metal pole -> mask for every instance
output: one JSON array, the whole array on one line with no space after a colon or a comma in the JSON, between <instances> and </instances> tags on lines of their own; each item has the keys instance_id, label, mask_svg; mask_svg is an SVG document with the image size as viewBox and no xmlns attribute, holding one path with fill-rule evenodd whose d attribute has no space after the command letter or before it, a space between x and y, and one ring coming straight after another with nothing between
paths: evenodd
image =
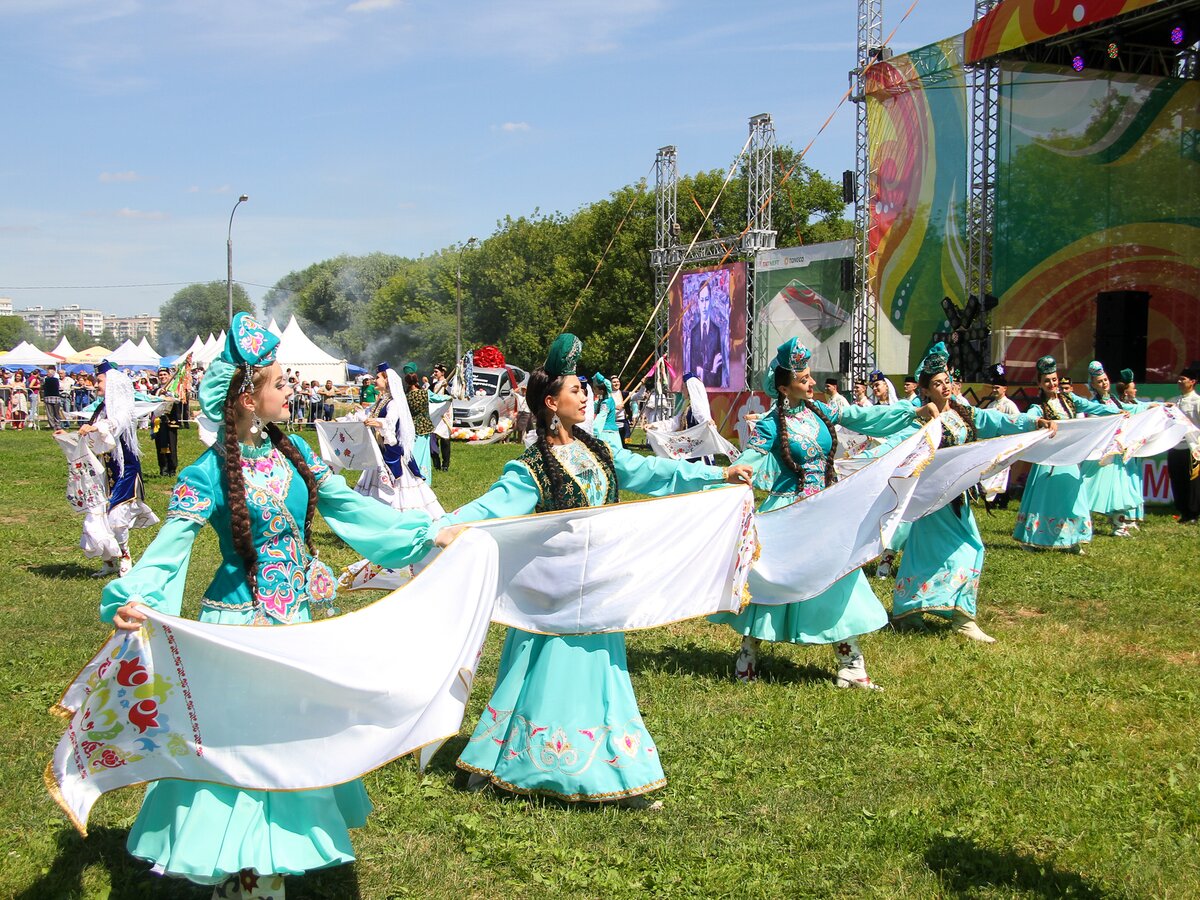
<instances>
[{"instance_id":1,"label":"metal pole","mask_svg":"<svg viewBox=\"0 0 1200 900\"><path fill-rule=\"evenodd\" d=\"M239 205L249 199L247 194L241 194L231 212L227 234L227 316L229 325L232 326L233 314L233 280L232 257L232 241L231 236L233 218Z\"/></svg>"},{"instance_id":2,"label":"metal pole","mask_svg":"<svg viewBox=\"0 0 1200 900\"><path fill-rule=\"evenodd\" d=\"M460 364L463 354L462 348L461 319L462 315L461 296L462 256L466 249L472 248L478 239L472 236L460 250L457 259L456 284L456 356L455 367Z\"/></svg>"}]
</instances>

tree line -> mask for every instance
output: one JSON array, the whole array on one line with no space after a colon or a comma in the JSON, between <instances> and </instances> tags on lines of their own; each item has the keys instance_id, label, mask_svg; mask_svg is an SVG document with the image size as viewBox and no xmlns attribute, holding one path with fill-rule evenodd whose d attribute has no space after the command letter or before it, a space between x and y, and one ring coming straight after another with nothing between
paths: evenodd
<instances>
[{"instance_id":1,"label":"tree line","mask_svg":"<svg viewBox=\"0 0 1200 900\"><path fill-rule=\"evenodd\" d=\"M264 295L262 319L278 318L282 326L293 312L311 337L329 351L366 366L387 360L397 365L410 359L426 370L436 362L451 363L455 353L458 274L461 266L462 342L465 349L493 343L515 364L529 368L541 363L547 345L565 324L584 341L583 370L618 371L654 308L654 278L648 262L655 240L655 190L643 181L623 188L570 214L534 212L500 220L492 233L472 248L457 243L416 259L382 253L331 258L284 276ZM850 237L853 225L845 219L840 185L798 162L795 150L782 146L776 155L780 173L796 168L786 183L777 187L772 210L778 246L816 243ZM187 286L161 308L160 352L180 352L196 333L218 332L225 319L225 284ZM726 171L713 170L680 177L678 200L680 239L685 245L701 226L704 212L718 195ZM700 239L737 236L745 225L747 186L744 170L726 188ZM239 285L234 307L251 308ZM613 244L598 271L596 267L611 239ZM219 285L219 311L212 301Z\"/></svg>"}]
</instances>

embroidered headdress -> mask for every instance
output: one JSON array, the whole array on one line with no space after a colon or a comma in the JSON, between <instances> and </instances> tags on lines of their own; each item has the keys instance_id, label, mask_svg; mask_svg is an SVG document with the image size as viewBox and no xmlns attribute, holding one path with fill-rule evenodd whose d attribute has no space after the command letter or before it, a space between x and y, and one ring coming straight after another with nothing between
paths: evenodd
<instances>
[{"instance_id":1,"label":"embroidered headdress","mask_svg":"<svg viewBox=\"0 0 1200 900\"><path fill-rule=\"evenodd\" d=\"M418 365L414 362L408 362L403 366L402 371L405 375L418 373Z\"/></svg>"},{"instance_id":2,"label":"embroidered headdress","mask_svg":"<svg viewBox=\"0 0 1200 900\"><path fill-rule=\"evenodd\" d=\"M601 373L597 372L592 377L592 383L597 388L603 386L608 393L612 394L612 385L610 380Z\"/></svg>"},{"instance_id":3,"label":"embroidered headdress","mask_svg":"<svg viewBox=\"0 0 1200 900\"><path fill-rule=\"evenodd\" d=\"M1105 370L1101 362L1094 360L1088 364L1088 372L1089 378L1095 378L1105 374Z\"/></svg>"},{"instance_id":4,"label":"embroidered headdress","mask_svg":"<svg viewBox=\"0 0 1200 900\"><path fill-rule=\"evenodd\" d=\"M199 401L203 415L214 423L221 424L224 420L224 404L235 373L240 369L246 374L246 385L256 368L273 364L280 338L258 323L248 313L240 312L235 317L221 353L209 366L199 388Z\"/></svg>"},{"instance_id":5,"label":"embroidered headdress","mask_svg":"<svg viewBox=\"0 0 1200 900\"><path fill-rule=\"evenodd\" d=\"M948 371L949 355L944 342L939 341L930 348L916 370L915 375L919 379L924 375L933 375Z\"/></svg>"},{"instance_id":6,"label":"embroidered headdress","mask_svg":"<svg viewBox=\"0 0 1200 900\"><path fill-rule=\"evenodd\" d=\"M776 369L783 369L793 373L801 371L808 366L811 358L811 352L794 337L778 347L776 356L772 360L763 378L763 386L766 393L772 397L779 396L774 381L774 377Z\"/></svg>"},{"instance_id":7,"label":"embroidered headdress","mask_svg":"<svg viewBox=\"0 0 1200 900\"><path fill-rule=\"evenodd\" d=\"M117 366L107 359L100 362L97 366L95 370L96 375L104 374L111 371L117 370Z\"/></svg>"},{"instance_id":8,"label":"embroidered headdress","mask_svg":"<svg viewBox=\"0 0 1200 900\"><path fill-rule=\"evenodd\" d=\"M1053 356L1047 355L1038 359L1036 363L1036 368L1039 375L1046 375L1057 372L1057 362Z\"/></svg>"},{"instance_id":9,"label":"embroidered headdress","mask_svg":"<svg viewBox=\"0 0 1200 900\"><path fill-rule=\"evenodd\" d=\"M1126 384L1130 384L1136 381L1134 370L1127 368L1120 370L1120 378L1122 383Z\"/></svg>"},{"instance_id":10,"label":"embroidered headdress","mask_svg":"<svg viewBox=\"0 0 1200 900\"><path fill-rule=\"evenodd\" d=\"M582 345L579 339L573 334L565 333L556 338L550 347L544 366L545 371L553 378L575 373L582 350Z\"/></svg>"}]
</instances>

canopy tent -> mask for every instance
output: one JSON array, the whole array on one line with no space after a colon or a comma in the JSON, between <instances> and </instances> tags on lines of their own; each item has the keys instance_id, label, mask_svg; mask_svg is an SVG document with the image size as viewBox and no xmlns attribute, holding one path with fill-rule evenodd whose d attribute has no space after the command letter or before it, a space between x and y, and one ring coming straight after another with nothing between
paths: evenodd
<instances>
[{"instance_id":1,"label":"canopy tent","mask_svg":"<svg viewBox=\"0 0 1200 900\"><path fill-rule=\"evenodd\" d=\"M214 360L220 353L223 347L223 340L219 344L216 338L210 333L209 338L198 351L196 351L193 357L193 363L204 366L206 366Z\"/></svg>"},{"instance_id":2,"label":"canopy tent","mask_svg":"<svg viewBox=\"0 0 1200 900\"><path fill-rule=\"evenodd\" d=\"M56 346L50 353L65 360L75 356L77 352L72 346L65 335L60 338L60 340Z\"/></svg>"},{"instance_id":3,"label":"canopy tent","mask_svg":"<svg viewBox=\"0 0 1200 900\"><path fill-rule=\"evenodd\" d=\"M45 369L56 365L61 361L56 357L41 351L26 341L22 341L12 350L7 353L0 355L0 367L11 369L31 370L35 368Z\"/></svg>"},{"instance_id":4,"label":"canopy tent","mask_svg":"<svg viewBox=\"0 0 1200 900\"><path fill-rule=\"evenodd\" d=\"M136 345L128 339L107 357L109 361L119 366L140 369L158 369L160 356L152 351L148 353L144 352Z\"/></svg>"},{"instance_id":5,"label":"canopy tent","mask_svg":"<svg viewBox=\"0 0 1200 900\"><path fill-rule=\"evenodd\" d=\"M281 337L283 333L278 324L276 319L273 316L268 325L268 331L277 336Z\"/></svg>"},{"instance_id":6,"label":"canopy tent","mask_svg":"<svg viewBox=\"0 0 1200 900\"><path fill-rule=\"evenodd\" d=\"M70 363L90 365L96 365L111 354L112 351L99 345L95 345L70 357L67 361Z\"/></svg>"},{"instance_id":7,"label":"canopy tent","mask_svg":"<svg viewBox=\"0 0 1200 900\"><path fill-rule=\"evenodd\" d=\"M294 370L301 380L316 380L320 382L331 380L336 384L344 384L348 382L346 360L336 358L320 348L304 333L294 314L282 334L276 357L281 368Z\"/></svg>"},{"instance_id":8,"label":"canopy tent","mask_svg":"<svg viewBox=\"0 0 1200 900\"><path fill-rule=\"evenodd\" d=\"M147 337L144 334L137 345L138 350L149 356L153 356L156 358L161 358L159 353L148 343Z\"/></svg>"}]
</instances>

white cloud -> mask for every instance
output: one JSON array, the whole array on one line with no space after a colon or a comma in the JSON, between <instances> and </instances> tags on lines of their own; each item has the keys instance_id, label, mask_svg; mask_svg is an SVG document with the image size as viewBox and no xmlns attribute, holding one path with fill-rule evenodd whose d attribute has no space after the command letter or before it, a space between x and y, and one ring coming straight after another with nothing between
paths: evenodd
<instances>
[{"instance_id":1,"label":"white cloud","mask_svg":"<svg viewBox=\"0 0 1200 900\"><path fill-rule=\"evenodd\" d=\"M347 12L374 12L394 8L401 5L402 0L357 0L346 7Z\"/></svg>"},{"instance_id":2,"label":"white cloud","mask_svg":"<svg viewBox=\"0 0 1200 900\"><path fill-rule=\"evenodd\" d=\"M509 133L522 132L526 132L530 130L530 126L527 122L521 121L523 122L506 122L499 126L499 130Z\"/></svg>"},{"instance_id":3,"label":"white cloud","mask_svg":"<svg viewBox=\"0 0 1200 900\"><path fill-rule=\"evenodd\" d=\"M194 185L187 188L186 191L188 193L199 193L201 189L199 186Z\"/></svg>"},{"instance_id":4,"label":"white cloud","mask_svg":"<svg viewBox=\"0 0 1200 900\"><path fill-rule=\"evenodd\" d=\"M98 179L102 183L126 183L139 181L143 179L134 171L126 171L122 172L101 172Z\"/></svg>"},{"instance_id":5,"label":"white cloud","mask_svg":"<svg viewBox=\"0 0 1200 900\"><path fill-rule=\"evenodd\" d=\"M168 214L160 211L146 211L127 208L122 208L116 211L116 215L120 218L136 220L162 220L168 218Z\"/></svg>"},{"instance_id":6,"label":"white cloud","mask_svg":"<svg viewBox=\"0 0 1200 900\"><path fill-rule=\"evenodd\" d=\"M213 193L221 194L225 194L231 192L231 187L228 183L220 186L213 189Z\"/></svg>"}]
</instances>

